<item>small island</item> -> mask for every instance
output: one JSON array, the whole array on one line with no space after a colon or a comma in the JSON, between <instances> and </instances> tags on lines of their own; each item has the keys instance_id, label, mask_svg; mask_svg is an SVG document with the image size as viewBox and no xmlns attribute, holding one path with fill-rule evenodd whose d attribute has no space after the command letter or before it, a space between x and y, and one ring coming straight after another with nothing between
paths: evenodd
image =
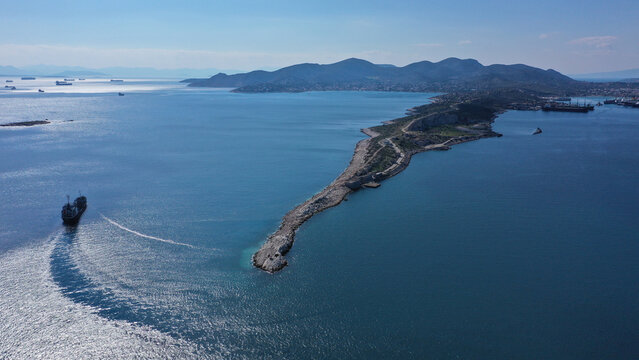
<instances>
[{"instance_id":1,"label":"small island","mask_svg":"<svg viewBox=\"0 0 639 360\"><path fill-rule=\"evenodd\" d=\"M37 120L35 121L14 122L10 123L2 124L0 124L1 127L27 127L39 125L43 125L50 124L51 122L47 120Z\"/></svg>"}]
</instances>

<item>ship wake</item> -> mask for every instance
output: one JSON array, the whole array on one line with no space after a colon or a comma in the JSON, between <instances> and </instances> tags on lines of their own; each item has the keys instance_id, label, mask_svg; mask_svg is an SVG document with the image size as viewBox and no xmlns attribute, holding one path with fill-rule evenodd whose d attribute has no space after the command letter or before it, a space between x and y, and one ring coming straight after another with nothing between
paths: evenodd
<instances>
[{"instance_id":1,"label":"ship wake","mask_svg":"<svg viewBox=\"0 0 639 360\"><path fill-rule=\"evenodd\" d=\"M175 245L188 247L191 248L195 248L194 246L189 244L173 241L174 240L165 239L141 233L137 231L128 228L120 224L100 213L101 217L113 225L123 230L138 236L149 239L158 241Z\"/></svg>"},{"instance_id":2,"label":"ship wake","mask_svg":"<svg viewBox=\"0 0 639 360\"><path fill-rule=\"evenodd\" d=\"M174 327L164 326L161 320L167 319L166 314L152 312L147 304L141 304L119 296L95 281L75 263L73 253L79 250L76 246L79 240L74 231L55 232L52 237L0 254L0 281L0 358L15 359L50 358L70 359L96 358L203 358L196 345L170 333Z\"/></svg>"}]
</instances>

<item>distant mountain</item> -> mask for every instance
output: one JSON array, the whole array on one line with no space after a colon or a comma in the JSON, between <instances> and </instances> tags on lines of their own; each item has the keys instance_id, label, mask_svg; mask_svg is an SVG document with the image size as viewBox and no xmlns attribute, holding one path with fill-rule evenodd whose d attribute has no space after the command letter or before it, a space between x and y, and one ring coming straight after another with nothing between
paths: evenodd
<instances>
[{"instance_id":1,"label":"distant mountain","mask_svg":"<svg viewBox=\"0 0 639 360\"><path fill-rule=\"evenodd\" d=\"M106 74L101 72L88 70L67 70L69 71L65 71L50 75L50 76L59 77L103 77L108 75Z\"/></svg>"},{"instance_id":2,"label":"distant mountain","mask_svg":"<svg viewBox=\"0 0 639 360\"><path fill-rule=\"evenodd\" d=\"M594 73L582 74L571 75L571 77L575 79L586 80L598 80L609 81L639 78L639 68L631 69L619 71Z\"/></svg>"},{"instance_id":3,"label":"distant mountain","mask_svg":"<svg viewBox=\"0 0 639 360\"><path fill-rule=\"evenodd\" d=\"M524 65L495 65L485 66L473 59L449 58L436 63L425 61L415 63L402 67L397 67L386 65L377 65L361 59L352 58L332 64L324 65L308 63L290 66L272 72L260 71L230 75L220 73L207 79L188 79L183 81L194 87L217 87L236 88L236 92L286 92L340 90L422 91L442 91L515 87L531 89L538 91L555 92L575 86L578 82L553 70L544 70Z\"/></svg>"},{"instance_id":4,"label":"distant mountain","mask_svg":"<svg viewBox=\"0 0 639 360\"><path fill-rule=\"evenodd\" d=\"M12 66L0 66L0 75L10 76L23 75L28 75L23 73L23 70L17 68Z\"/></svg>"}]
</instances>

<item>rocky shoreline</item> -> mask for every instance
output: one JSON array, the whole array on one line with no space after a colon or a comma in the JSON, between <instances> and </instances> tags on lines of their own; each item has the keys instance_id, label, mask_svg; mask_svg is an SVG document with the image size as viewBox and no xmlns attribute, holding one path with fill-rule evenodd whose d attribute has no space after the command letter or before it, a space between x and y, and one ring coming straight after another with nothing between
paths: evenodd
<instances>
[{"instance_id":1,"label":"rocky shoreline","mask_svg":"<svg viewBox=\"0 0 639 360\"><path fill-rule=\"evenodd\" d=\"M358 141L354 153L348 167L329 185L320 192L288 212L284 217L279 228L275 233L271 234L265 243L252 257L253 264L257 267L272 273L281 269L287 265L287 261L284 256L292 247L297 229L306 221L316 214L331 207L335 206L342 202L346 195L354 191L345 185L357 172L365 162L365 157L369 144L374 137Z\"/></svg>"},{"instance_id":2,"label":"rocky shoreline","mask_svg":"<svg viewBox=\"0 0 639 360\"><path fill-rule=\"evenodd\" d=\"M448 150L453 145L489 137L502 136L492 131L491 124L499 111L492 109L491 116L466 127L458 126L453 128L459 136L431 136L431 138L443 140L438 142L423 140L421 145L406 147L404 138L419 139L419 134L433 134L410 130L420 122L438 115L442 112L419 113L403 118L387 122L380 126L360 130L370 137L358 142L349 165L335 180L324 189L290 211L284 216L278 230L269 236L266 242L252 257L253 265L272 274L288 265L285 256L293 245L297 229L314 215L341 203L349 193L365 188L377 188L380 182L400 173L409 165L411 157L417 153L433 150ZM376 130L388 128L387 127L400 129L391 134L382 134ZM383 163L383 169L376 169ZM398 141L404 145L397 145Z\"/></svg>"}]
</instances>

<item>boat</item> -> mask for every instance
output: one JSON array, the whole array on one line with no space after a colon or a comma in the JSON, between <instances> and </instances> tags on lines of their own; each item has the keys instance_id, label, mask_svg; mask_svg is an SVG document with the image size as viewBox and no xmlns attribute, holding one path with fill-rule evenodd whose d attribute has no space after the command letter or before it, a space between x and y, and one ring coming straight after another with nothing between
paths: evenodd
<instances>
[{"instance_id":1,"label":"boat","mask_svg":"<svg viewBox=\"0 0 639 360\"><path fill-rule=\"evenodd\" d=\"M67 81L56 81L56 85L72 85L72 83Z\"/></svg>"},{"instance_id":2,"label":"boat","mask_svg":"<svg viewBox=\"0 0 639 360\"><path fill-rule=\"evenodd\" d=\"M38 89L38 92L42 93L46 92L44 90L40 89Z\"/></svg>"},{"instance_id":3,"label":"boat","mask_svg":"<svg viewBox=\"0 0 639 360\"><path fill-rule=\"evenodd\" d=\"M110 82L113 83L123 83L124 81L125 80L117 79L111 79Z\"/></svg>"},{"instance_id":4,"label":"boat","mask_svg":"<svg viewBox=\"0 0 639 360\"><path fill-rule=\"evenodd\" d=\"M542 129L541 128L537 128L533 133L533 135L541 134L542 133Z\"/></svg>"},{"instance_id":5,"label":"boat","mask_svg":"<svg viewBox=\"0 0 639 360\"><path fill-rule=\"evenodd\" d=\"M605 99L603 103L606 105L611 104L616 104L617 102L617 100L615 99L607 99L606 101Z\"/></svg>"},{"instance_id":6,"label":"boat","mask_svg":"<svg viewBox=\"0 0 639 360\"><path fill-rule=\"evenodd\" d=\"M120 96L124 96L124 93L120 92L118 92L119 97Z\"/></svg>"},{"instance_id":7,"label":"boat","mask_svg":"<svg viewBox=\"0 0 639 360\"><path fill-rule=\"evenodd\" d=\"M557 97L552 99L555 101L566 102L570 102L572 99L569 97Z\"/></svg>"},{"instance_id":8,"label":"boat","mask_svg":"<svg viewBox=\"0 0 639 360\"><path fill-rule=\"evenodd\" d=\"M62 220L65 225L76 225L79 221L82 215L87 207L87 198L84 196L80 196L74 200L73 205L69 201L69 197L67 194L67 203L63 207L61 213Z\"/></svg>"},{"instance_id":9,"label":"boat","mask_svg":"<svg viewBox=\"0 0 639 360\"><path fill-rule=\"evenodd\" d=\"M635 100L624 100L618 103L619 104L628 107L639 107L639 101Z\"/></svg>"},{"instance_id":10,"label":"boat","mask_svg":"<svg viewBox=\"0 0 639 360\"><path fill-rule=\"evenodd\" d=\"M78 80L82 81L87 79L83 78L79 78Z\"/></svg>"},{"instance_id":11,"label":"boat","mask_svg":"<svg viewBox=\"0 0 639 360\"><path fill-rule=\"evenodd\" d=\"M5 85L4 89L5 88L7 90L16 90L16 87L15 86L11 86Z\"/></svg>"},{"instance_id":12,"label":"boat","mask_svg":"<svg viewBox=\"0 0 639 360\"><path fill-rule=\"evenodd\" d=\"M10 83L14 81L12 80L5 80L6 83Z\"/></svg>"},{"instance_id":13,"label":"boat","mask_svg":"<svg viewBox=\"0 0 639 360\"><path fill-rule=\"evenodd\" d=\"M545 104L542 108L543 111L569 112L577 112L586 113L595 109L593 105L566 104L564 103L558 103L554 102Z\"/></svg>"},{"instance_id":14,"label":"boat","mask_svg":"<svg viewBox=\"0 0 639 360\"><path fill-rule=\"evenodd\" d=\"M21 80L36 80L36 78L34 77L24 76L26 77L21 77Z\"/></svg>"},{"instance_id":15,"label":"boat","mask_svg":"<svg viewBox=\"0 0 639 360\"><path fill-rule=\"evenodd\" d=\"M65 78L64 81L69 81L67 82L75 81L75 79L73 78Z\"/></svg>"}]
</instances>

